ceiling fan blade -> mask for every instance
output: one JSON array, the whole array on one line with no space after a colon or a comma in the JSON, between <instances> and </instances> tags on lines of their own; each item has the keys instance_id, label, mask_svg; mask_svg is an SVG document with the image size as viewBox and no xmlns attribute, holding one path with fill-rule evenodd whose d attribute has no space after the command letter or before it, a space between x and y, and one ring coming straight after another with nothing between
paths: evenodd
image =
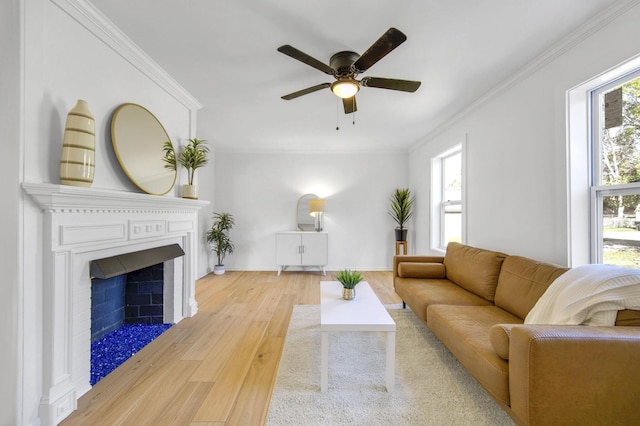
<instances>
[{"instance_id":1,"label":"ceiling fan blade","mask_svg":"<svg viewBox=\"0 0 640 426\"><path fill-rule=\"evenodd\" d=\"M282 99L287 100L291 100L298 97L326 88L331 86L331 84L329 83L323 83L318 85L307 88L281 97Z\"/></svg>"},{"instance_id":2,"label":"ceiling fan blade","mask_svg":"<svg viewBox=\"0 0 640 426\"><path fill-rule=\"evenodd\" d=\"M354 112L357 111L356 96L355 98L355 95L350 98L343 98L343 105L345 114L349 114Z\"/></svg>"},{"instance_id":3,"label":"ceiling fan blade","mask_svg":"<svg viewBox=\"0 0 640 426\"><path fill-rule=\"evenodd\" d=\"M334 75L335 71L329 66L305 53L289 45L282 45L277 50L282 53L304 63L325 73L329 75Z\"/></svg>"},{"instance_id":4,"label":"ceiling fan blade","mask_svg":"<svg viewBox=\"0 0 640 426\"><path fill-rule=\"evenodd\" d=\"M409 92L415 92L420 86L422 82L416 81L404 80L384 78L372 77L364 77L360 82L361 86L386 89Z\"/></svg>"},{"instance_id":5,"label":"ceiling fan blade","mask_svg":"<svg viewBox=\"0 0 640 426\"><path fill-rule=\"evenodd\" d=\"M365 51L353 65L357 71L357 73L361 73L367 70L385 56L401 44L407 39L406 35L393 27L386 31L367 51Z\"/></svg>"}]
</instances>

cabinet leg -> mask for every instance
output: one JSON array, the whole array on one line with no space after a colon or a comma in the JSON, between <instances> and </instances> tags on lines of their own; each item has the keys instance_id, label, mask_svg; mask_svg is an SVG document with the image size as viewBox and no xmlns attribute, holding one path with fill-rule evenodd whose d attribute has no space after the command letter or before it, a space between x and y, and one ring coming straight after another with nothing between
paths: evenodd
<instances>
[{"instance_id":1,"label":"cabinet leg","mask_svg":"<svg viewBox=\"0 0 640 426\"><path fill-rule=\"evenodd\" d=\"M277 275L278 276L280 276L282 270L282 266L278 266Z\"/></svg>"}]
</instances>

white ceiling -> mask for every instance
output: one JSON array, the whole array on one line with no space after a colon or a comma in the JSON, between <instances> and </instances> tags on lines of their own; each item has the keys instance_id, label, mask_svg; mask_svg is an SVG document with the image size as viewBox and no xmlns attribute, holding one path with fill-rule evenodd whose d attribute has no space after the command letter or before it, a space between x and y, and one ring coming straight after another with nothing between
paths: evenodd
<instances>
[{"instance_id":1,"label":"white ceiling","mask_svg":"<svg viewBox=\"0 0 640 426\"><path fill-rule=\"evenodd\" d=\"M202 0L90 0L114 23L204 105L198 116L198 137L209 141L216 150L262 151L387 150L407 149L570 34L587 21L614 4L617 0L340 0L307 1L297 0L244 0L224 1ZM276 51L280 45L289 44L327 64L332 53L350 49L361 54L390 27L396 27L407 35L407 41L361 75L422 81L422 85L415 94L365 87L357 95L358 110L352 126L352 115L344 115L341 102L327 89L288 101L279 97L324 82L331 82L334 78Z\"/></svg>"}]
</instances>

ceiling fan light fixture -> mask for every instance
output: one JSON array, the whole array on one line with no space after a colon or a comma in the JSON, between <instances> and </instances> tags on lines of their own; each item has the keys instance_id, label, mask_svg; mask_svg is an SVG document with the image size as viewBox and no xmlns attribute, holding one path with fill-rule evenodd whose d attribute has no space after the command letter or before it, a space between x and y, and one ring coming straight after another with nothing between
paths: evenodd
<instances>
[{"instance_id":1,"label":"ceiling fan light fixture","mask_svg":"<svg viewBox=\"0 0 640 426\"><path fill-rule=\"evenodd\" d=\"M340 98L344 99L353 97L360 89L360 85L355 79L351 78L344 78L336 81L331 85L331 89L334 94Z\"/></svg>"}]
</instances>

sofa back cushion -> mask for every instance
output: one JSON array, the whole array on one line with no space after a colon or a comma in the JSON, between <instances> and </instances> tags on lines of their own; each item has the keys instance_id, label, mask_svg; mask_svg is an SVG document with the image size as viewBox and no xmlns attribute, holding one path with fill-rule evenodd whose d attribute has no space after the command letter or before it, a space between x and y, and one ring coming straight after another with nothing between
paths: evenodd
<instances>
[{"instance_id":1,"label":"sofa back cushion","mask_svg":"<svg viewBox=\"0 0 640 426\"><path fill-rule=\"evenodd\" d=\"M495 296L495 305L522 319L524 319L545 291L554 280L569 269L519 256L509 256L503 261Z\"/></svg>"},{"instance_id":2,"label":"sofa back cushion","mask_svg":"<svg viewBox=\"0 0 640 426\"><path fill-rule=\"evenodd\" d=\"M447 249L443 263L446 270L446 277L461 287L489 301L493 302L499 275L502 263L506 256L505 254L469 246L458 243L449 243Z\"/></svg>"}]
</instances>

